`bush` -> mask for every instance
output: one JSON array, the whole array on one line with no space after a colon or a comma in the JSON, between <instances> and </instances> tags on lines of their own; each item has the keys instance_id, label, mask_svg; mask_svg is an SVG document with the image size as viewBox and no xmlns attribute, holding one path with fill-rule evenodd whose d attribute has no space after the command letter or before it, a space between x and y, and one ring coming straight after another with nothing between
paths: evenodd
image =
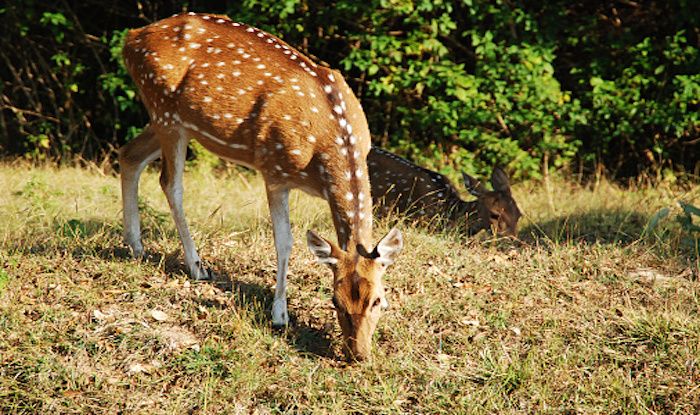
<instances>
[{"instance_id":1,"label":"bush","mask_svg":"<svg viewBox=\"0 0 700 415\"><path fill-rule=\"evenodd\" d=\"M513 3L506 0L386 0L358 1L245 0L224 10L218 2L194 2L193 10L223 13L275 33L313 57L342 69L365 108L374 142L443 172L485 173L498 163L519 177L538 177L544 164L561 169L578 162L577 168L590 168L602 163L618 176L634 175L645 169L672 168L700 172L700 127L698 98L700 94L699 17L688 0L633 2L554 1ZM136 135L147 119L119 57L125 27L137 27L183 9L188 3L144 0L140 9L118 3L96 9L97 3L60 2L50 9L36 1L13 2L0 9L1 29L0 72L3 78L0 126L2 152L36 158L71 159L76 155L93 159Z\"/></svg>"}]
</instances>

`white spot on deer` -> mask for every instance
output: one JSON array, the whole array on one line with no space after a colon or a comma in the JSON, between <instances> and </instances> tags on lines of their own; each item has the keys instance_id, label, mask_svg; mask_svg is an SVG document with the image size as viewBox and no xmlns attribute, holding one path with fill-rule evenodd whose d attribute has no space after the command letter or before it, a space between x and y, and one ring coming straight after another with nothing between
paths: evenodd
<instances>
[{"instance_id":1,"label":"white spot on deer","mask_svg":"<svg viewBox=\"0 0 700 415\"><path fill-rule=\"evenodd\" d=\"M340 150L341 155L346 156L347 156L348 153L346 148L344 147L343 146Z\"/></svg>"},{"instance_id":2,"label":"white spot on deer","mask_svg":"<svg viewBox=\"0 0 700 415\"><path fill-rule=\"evenodd\" d=\"M166 70L170 70L174 69L174 66L171 64L167 64L162 67Z\"/></svg>"},{"instance_id":3,"label":"white spot on deer","mask_svg":"<svg viewBox=\"0 0 700 415\"><path fill-rule=\"evenodd\" d=\"M300 90L300 87L297 85L293 85L290 87L294 90L298 90L296 91ZM293 80L292 82L294 82Z\"/></svg>"},{"instance_id":4,"label":"white spot on deer","mask_svg":"<svg viewBox=\"0 0 700 415\"><path fill-rule=\"evenodd\" d=\"M344 141L342 137L338 136L335 139L335 143L340 146L342 146L344 143Z\"/></svg>"},{"instance_id":5,"label":"white spot on deer","mask_svg":"<svg viewBox=\"0 0 700 415\"><path fill-rule=\"evenodd\" d=\"M228 113L225 113L224 116L224 118L229 119L231 119L233 117L232 114Z\"/></svg>"},{"instance_id":6,"label":"white spot on deer","mask_svg":"<svg viewBox=\"0 0 700 415\"><path fill-rule=\"evenodd\" d=\"M301 151L297 149L290 151L291 154L296 155L301 155Z\"/></svg>"},{"instance_id":7,"label":"white spot on deer","mask_svg":"<svg viewBox=\"0 0 700 415\"><path fill-rule=\"evenodd\" d=\"M347 120L344 118L340 118L339 121L338 121L341 127L346 127L347 123Z\"/></svg>"},{"instance_id":8,"label":"white spot on deer","mask_svg":"<svg viewBox=\"0 0 700 415\"><path fill-rule=\"evenodd\" d=\"M258 69L265 69L265 65L264 64L260 64L255 67Z\"/></svg>"},{"instance_id":9,"label":"white spot on deer","mask_svg":"<svg viewBox=\"0 0 700 415\"><path fill-rule=\"evenodd\" d=\"M241 64L241 61L239 60L233 60L232 63L233 65L237 65Z\"/></svg>"},{"instance_id":10,"label":"white spot on deer","mask_svg":"<svg viewBox=\"0 0 700 415\"><path fill-rule=\"evenodd\" d=\"M207 80L203 80L199 82L203 85L208 85L208 81Z\"/></svg>"},{"instance_id":11,"label":"white spot on deer","mask_svg":"<svg viewBox=\"0 0 700 415\"><path fill-rule=\"evenodd\" d=\"M249 26L246 30L246 31L251 33L255 31L254 28L250 27Z\"/></svg>"},{"instance_id":12,"label":"white spot on deer","mask_svg":"<svg viewBox=\"0 0 700 415\"><path fill-rule=\"evenodd\" d=\"M178 32L182 29L179 27L173 27L173 31L176 32Z\"/></svg>"},{"instance_id":13,"label":"white spot on deer","mask_svg":"<svg viewBox=\"0 0 700 415\"><path fill-rule=\"evenodd\" d=\"M283 117L283 119L288 121L292 119L293 118L289 115L285 114L286 115L283 115L282 119Z\"/></svg>"},{"instance_id":14,"label":"white spot on deer","mask_svg":"<svg viewBox=\"0 0 700 415\"><path fill-rule=\"evenodd\" d=\"M181 47L177 49L179 50L178 51L182 53L184 53L186 51L185 47Z\"/></svg>"},{"instance_id":15,"label":"white spot on deer","mask_svg":"<svg viewBox=\"0 0 700 415\"><path fill-rule=\"evenodd\" d=\"M346 171L345 173L345 177L347 181L351 180L352 176L352 173L350 171Z\"/></svg>"},{"instance_id":16,"label":"white spot on deer","mask_svg":"<svg viewBox=\"0 0 700 415\"><path fill-rule=\"evenodd\" d=\"M239 89L238 92L239 95L243 95L247 92L243 89Z\"/></svg>"},{"instance_id":17,"label":"white spot on deer","mask_svg":"<svg viewBox=\"0 0 700 415\"><path fill-rule=\"evenodd\" d=\"M320 112L319 111L317 107L311 107L311 112L316 113Z\"/></svg>"},{"instance_id":18,"label":"white spot on deer","mask_svg":"<svg viewBox=\"0 0 700 415\"><path fill-rule=\"evenodd\" d=\"M207 103L212 102L212 98L208 96L206 96L203 98L203 102Z\"/></svg>"},{"instance_id":19,"label":"white spot on deer","mask_svg":"<svg viewBox=\"0 0 700 415\"><path fill-rule=\"evenodd\" d=\"M215 65L220 67L225 65L225 62L221 61L220 62L216 62L218 63Z\"/></svg>"},{"instance_id":20,"label":"white spot on deer","mask_svg":"<svg viewBox=\"0 0 700 415\"><path fill-rule=\"evenodd\" d=\"M351 124L348 123L346 126L346 131L347 129L348 134L352 134L352 128Z\"/></svg>"},{"instance_id":21,"label":"white spot on deer","mask_svg":"<svg viewBox=\"0 0 700 415\"><path fill-rule=\"evenodd\" d=\"M317 141L316 137L312 135L308 135L307 138L308 141L312 143L315 143Z\"/></svg>"},{"instance_id":22,"label":"white spot on deer","mask_svg":"<svg viewBox=\"0 0 700 415\"><path fill-rule=\"evenodd\" d=\"M324 91L328 94L330 94L332 91L332 86L328 85L325 85L324 87Z\"/></svg>"},{"instance_id":23,"label":"white spot on deer","mask_svg":"<svg viewBox=\"0 0 700 415\"><path fill-rule=\"evenodd\" d=\"M193 42L189 44L189 47L193 49L197 49L201 47L201 44L194 42Z\"/></svg>"},{"instance_id":24,"label":"white spot on deer","mask_svg":"<svg viewBox=\"0 0 700 415\"><path fill-rule=\"evenodd\" d=\"M339 105L335 105L333 109L337 114L341 114L343 111L343 110Z\"/></svg>"},{"instance_id":25,"label":"white spot on deer","mask_svg":"<svg viewBox=\"0 0 700 415\"><path fill-rule=\"evenodd\" d=\"M348 201L352 201L354 198L354 194L353 196L352 192L347 192L345 195L345 199Z\"/></svg>"},{"instance_id":26,"label":"white spot on deer","mask_svg":"<svg viewBox=\"0 0 700 415\"><path fill-rule=\"evenodd\" d=\"M184 35L184 39L186 40L190 40L191 38L191 34L188 33Z\"/></svg>"},{"instance_id":27,"label":"white spot on deer","mask_svg":"<svg viewBox=\"0 0 700 415\"><path fill-rule=\"evenodd\" d=\"M328 74L328 78L331 82L335 82L335 79L332 73L330 73Z\"/></svg>"},{"instance_id":28,"label":"white spot on deer","mask_svg":"<svg viewBox=\"0 0 700 415\"><path fill-rule=\"evenodd\" d=\"M237 118L236 121L236 123L240 125L241 124L245 121L244 120L243 118Z\"/></svg>"},{"instance_id":29,"label":"white spot on deer","mask_svg":"<svg viewBox=\"0 0 700 415\"><path fill-rule=\"evenodd\" d=\"M223 91L223 87L219 86L218 86L214 89L219 92Z\"/></svg>"},{"instance_id":30,"label":"white spot on deer","mask_svg":"<svg viewBox=\"0 0 700 415\"><path fill-rule=\"evenodd\" d=\"M264 72L264 76L269 77L273 74L269 72Z\"/></svg>"},{"instance_id":31,"label":"white spot on deer","mask_svg":"<svg viewBox=\"0 0 700 415\"><path fill-rule=\"evenodd\" d=\"M237 77L241 75L241 72L237 70L235 71L233 71L232 74L234 77Z\"/></svg>"},{"instance_id":32,"label":"white spot on deer","mask_svg":"<svg viewBox=\"0 0 700 415\"><path fill-rule=\"evenodd\" d=\"M198 28L197 31L199 34L202 34L206 32L207 31L203 28Z\"/></svg>"},{"instance_id":33,"label":"white spot on deer","mask_svg":"<svg viewBox=\"0 0 700 415\"><path fill-rule=\"evenodd\" d=\"M363 174L363 170L362 172L361 168L358 168L356 171L356 177L358 178L362 178Z\"/></svg>"},{"instance_id":34,"label":"white spot on deer","mask_svg":"<svg viewBox=\"0 0 700 415\"><path fill-rule=\"evenodd\" d=\"M216 22L219 23L223 23L226 21L223 19L217 19Z\"/></svg>"},{"instance_id":35,"label":"white spot on deer","mask_svg":"<svg viewBox=\"0 0 700 415\"><path fill-rule=\"evenodd\" d=\"M222 79L226 76L222 73L218 73L216 76L217 79Z\"/></svg>"}]
</instances>

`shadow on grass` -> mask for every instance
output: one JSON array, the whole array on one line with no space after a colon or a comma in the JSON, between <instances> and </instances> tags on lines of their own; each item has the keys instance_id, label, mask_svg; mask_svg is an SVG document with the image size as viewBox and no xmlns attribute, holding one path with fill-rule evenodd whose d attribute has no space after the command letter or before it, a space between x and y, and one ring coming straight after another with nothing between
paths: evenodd
<instances>
[{"instance_id":1,"label":"shadow on grass","mask_svg":"<svg viewBox=\"0 0 700 415\"><path fill-rule=\"evenodd\" d=\"M105 261L114 261L123 262L125 266L134 261L131 250L122 243L121 227L108 222L98 220L58 219L53 222L50 233L38 239L36 243L29 245L19 242L9 246L9 252L20 252L35 256L49 256L61 252L70 252L73 258L97 257ZM252 264L237 264L236 270L224 270L214 265L214 279L202 283L213 285L220 290L233 292L235 307L249 310L255 323L262 326L271 325L271 311L274 295L274 291L265 285L235 280L231 275L240 274L255 275L261 282L270 278L268 272ZM301 353L326 358L336 358L331 347L331 334L324 329L311 326L299 319L294 310L290 309L290 327L275 330L279 335L285 337L287 341ZM166 274L187 274L187 270L181 256L181 248L170 252L146 251L141 261L157 267L162 267ZM223 307L220 303L204 299L198 299L201 305L208 307ZM148 239L153 237L154 231L150 231ZM114 244L108 245L111 240Z\"/></svg>"},{"instance_id":2,"label":"shadow on grass","mask_svg":"<svg viewBox=\"0 0 700 415\"><path fill-rule=\"evenodd\" d=\"M644 215L634 211L618 209L609 210L595 209L587 212L564 216L539 223L530 224L519 231L520 239L526 243L535 243L547 240L557 243L590 243L626 245L639 241L644 236L644 232L650 220L650 216Z\"/></svg>"},{"instance_id":3,"label":"shadow on grass","mask_svg":"<svg viewBox=\"0 0 700 415\"><path fill-rule=\"evenodd\" d=\"M274 291L270 288L261 284L239 281L235 280L221 269L215 269L213 278L210 283L220 289L234 293L234 301L237 308L246 308L252 312L255 323L259 325L271 325L271 311L274 298ZM285 336L290 344L300 353L320 357L332 359L336 357L331 347L331 334L323 328L314 327L302 321L293 309L289 309L290 323L288 327L274 327L275 332ZM268 277L263 270L257 268L242 271L258 276L262 282ZM222 307L217 303L204 300L207 306Z\"/></svg>"}]
</instances>

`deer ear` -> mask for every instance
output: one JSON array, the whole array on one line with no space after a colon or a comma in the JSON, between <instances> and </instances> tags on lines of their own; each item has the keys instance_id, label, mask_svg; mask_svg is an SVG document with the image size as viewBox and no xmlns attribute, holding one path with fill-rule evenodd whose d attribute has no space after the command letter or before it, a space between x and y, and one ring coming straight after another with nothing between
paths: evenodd
<instances>
[{"instance_id":1,"label":"deer ear","mask_svg":"<svg viewBox=\"0 0 700 415\"><path fill-rule=\"evenodd\" d=\"M491 183L494 189L494 190L506 193L511 195L511 190L508 177L506 173L500 168L496 167L493 171L491 178Z\"/></svg>"},{"instance_id":2,"label":"deer ear","mask_svg":"<svg viewBox=\"0 0 700 415\"><path fill-rule=\"evenodd\" d=\"M401 232L396 228L392 228L380 241L375 248L375 261L385 267L387 267L393 263L403 247L403 240Z\"/></svg>"},{"instance_id":3,"label":"deer ear","mask_svg":"<svg viewBox=\"0 0 700 415\"><path fill-rule=\"evenodd\" d=\"M463 172L462 173L463 180L466 189L471 195L476 196L481 196L484 192L483 186L480 181L469 175Z\"/></svg>"},{"instance_id":4,"label":"deer ear","mask_svg":"<svg viewBox=\"0 0 700 415\"><path fill-rule=\"evenodd\" d=\"M310 229L307 233L307 245L316 258L318 263L321 264L335 265L338 261L337 257L333 253L334 249L338 253L338 248L331 242L320 236Z\"/></svg>"}]
</instances>

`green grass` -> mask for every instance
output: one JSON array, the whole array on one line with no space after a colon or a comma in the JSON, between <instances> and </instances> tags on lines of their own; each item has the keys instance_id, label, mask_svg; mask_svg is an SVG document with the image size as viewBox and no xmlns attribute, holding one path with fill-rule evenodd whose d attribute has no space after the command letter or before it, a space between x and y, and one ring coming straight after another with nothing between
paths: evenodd
<instances>
[{"instance_id":1,"label":"green grass","mask_svg":"<svg viewBox=\"0 0 700 415\"><path fill-rule=\"evenodd\" d=\"M514 193L524 214L519 241L494 240L482 235L470 240L402 225L406 249L386 277L391 307L376 329L374 362L348 366L341 359L339 332L331 304L331 272L315 264L302 239L308 227L333 236L324 202L294 192L291 200L294 246L289 287L289 305L294 325L285 331L272 330L269 315L274 283L275 255L265 197L260 178L241 176L232 171L215 174L194 170L186 175L185 207L201 255L220 276L214 283L191 281L184 272L179 243L155 172L147 172L142 182L142 215L147 256L141 263L130 259L121 241L120 196L117 178L86 170L0 166L0 321L0 413L276 413L571 414L696 413L700 411L700 301L697 264L680 243L684 235L674 217L680 213L679 200L699 205L700 188L674 189L661 186L625 190L605 182L594 189L556 180L549 195L536 183L517 184ZM388 230L389 224L381 221L374 230L376 238ZM653 219L662 208L670 209L667 217Z\"/></svg>"}]
</instances>

